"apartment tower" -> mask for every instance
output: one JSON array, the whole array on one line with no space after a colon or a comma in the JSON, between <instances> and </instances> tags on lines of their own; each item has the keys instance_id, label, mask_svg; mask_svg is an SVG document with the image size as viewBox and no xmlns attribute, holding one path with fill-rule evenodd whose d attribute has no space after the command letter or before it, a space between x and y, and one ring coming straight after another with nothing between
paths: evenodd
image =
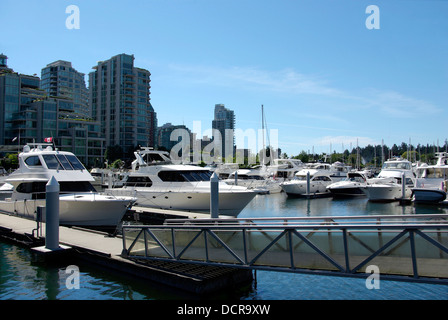
<instances>
[{"instance_id":1,"label":"apartment tower","mask_svg":"<svg viewBox=\"0 0 448 320\"><path fill-rule=\"evenodd\" d=\"M89 98L92 110L92 117L101 123L101 130L105 137L107 146L119 145L122 149L124 158L134 149L139 146L155 146L155 137L157 126L156 115L150 101L150 72L145 69L134 67L134 55L120 54L105 61L101 61L94 67L94 71L89 74L89 83L90 87Z\"/></svg>"}]
</instances>

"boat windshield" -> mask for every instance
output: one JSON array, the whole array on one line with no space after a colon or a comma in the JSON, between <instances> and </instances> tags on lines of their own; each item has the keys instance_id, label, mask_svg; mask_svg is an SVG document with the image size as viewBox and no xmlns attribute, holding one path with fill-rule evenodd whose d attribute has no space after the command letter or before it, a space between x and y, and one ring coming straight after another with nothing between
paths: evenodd
<instances>
[{"instance_id":1,"label":"boat windshield","mask_svg":"<svg viewBox=\"0 0 448 320\"><path fill-rule=\"evenodd\" d=\"M44 154L42 156L48 168L48 169L59 170L85 170L85 169L81 162L74 155L70 155L56 154L58 155L50 154Z\"/></svg>"},{"instance_id":2,"label":"boat windshield","mask_svg":"<svg viewBox=\"0 0 448 320\"><path fill-rule=\"evenodd\" d=\"M411 170L411 164L407 162L385 162L383 165L382 169L398 169Z\"/></svg>"},{"instance_id":3,"label":"boat windshield","mask_svg":"<svg viewBox=\"0 0 448 320\"><path fill-rule=\"evenodd\" d=\"M418 176L420 178L428 178L441 179L439 178L446 179L444 178L448 177L448 167L446 168L422 168L417 170Z\"/></svg>"},{"instance_id":4,"label":"boat windshield","mask_svg":"<svg viewBox=\"0 0 448 320\"><path fill-rule=\"evenodd\" d=\"M32 194L33 199L46 199L46 186L47 182L23 182L16 187L16 192L21 193L27 193ZM95 188L91 184L90 182L86 181L71 181L67 182L61 181L63 182L59 182L60 188L60 194L68 193L89 192L96 192Z\"/></svg>"},{"instance_id":5,"label":"boat windshield","mask_svg":"<svg viewBox=\"0 0 448 320\"><path fill-rule=\"evenodd\" d=\"M161 171L158 175L161 180L167 182L186 182L206 181L210 181L211 176L213 172L201 170L193 170L191 171Z\"/></svg>"}]
</instances>

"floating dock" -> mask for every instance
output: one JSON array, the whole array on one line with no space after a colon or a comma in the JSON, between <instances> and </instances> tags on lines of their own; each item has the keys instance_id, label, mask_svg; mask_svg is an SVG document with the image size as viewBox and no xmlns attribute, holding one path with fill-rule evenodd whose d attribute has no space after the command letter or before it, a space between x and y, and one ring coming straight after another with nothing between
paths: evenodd
<instances>
[{"instance_id":1,"label":"floating dock","mask_svg":"<svg viewBox=\"0 0 448 320\"><path fill-rule=\"evenodd\" d=\"M43 248L45 241L45 223L41 223L39 229L37 222L7 214L0 214L0 239L8 240L21 245L25 245L38 255L59 259L64 259L67 255L93 263L109 269L177 289L190 293L200 295L243 287L251 284L253 279L252 271L225 267L200 266L176 262L144 262L128 259L122 257L123 243L121 236L112 236L108 233L74 227L59 226L59 242L61 249L47 254L38 248ZM160 219L164 217L171 218L180 216L186 218L194 217L198 218L207 216L193 213L173 212L158 210L149 210L142 208L137 208L136 212L148 217L155 216Z\"/></svg>"}]
</instances>

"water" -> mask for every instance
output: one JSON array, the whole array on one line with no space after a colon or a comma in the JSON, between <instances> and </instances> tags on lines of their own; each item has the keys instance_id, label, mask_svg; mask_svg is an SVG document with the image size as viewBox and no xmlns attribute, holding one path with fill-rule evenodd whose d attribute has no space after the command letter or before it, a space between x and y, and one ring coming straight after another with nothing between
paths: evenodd
<instances>
[{"instance_id":1,"label":"water","mask_svg":"<svg viewBox=\"0 0 448 320\"><path fill-rule=\"evenodd\" d=\"M78 261L65 261L57 263L46 263L35 261L30 250L0 241L0 300L151 300L196 299L196 297L162 286L119 274L88 264L83 264ZM448 300L448 286L444 285L423 284L380 280L380 289L368 289L364 279L303 274L295 274L279 272L256 271L256 280L249 286L233 292L225 292L207 298L213 300L221 299L258 300L411 300ZM312 199L290 199L283 194L258 195L238 217L252 217L343 216L387 214L401 215L406 214L421 214L448 213L448 207L422 206L402 206L397 203L371 203L366 198L337 200L332 198ZM68 289L70 273L66 273L66 268L70 265L76 265L80 272L79 289Z\"/></svg>"}]
</instances>

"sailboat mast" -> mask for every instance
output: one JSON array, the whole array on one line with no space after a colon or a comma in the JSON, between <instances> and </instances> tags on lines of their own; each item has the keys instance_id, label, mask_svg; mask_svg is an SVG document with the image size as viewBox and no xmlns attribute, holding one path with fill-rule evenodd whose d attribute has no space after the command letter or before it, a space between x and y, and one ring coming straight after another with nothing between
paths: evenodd
<instances>
[{"instance_id":1,"label":"sailboat mast","mask_svg":"<svg viewBox=\"0 0 448 320\"><path fill-rule=\"evenodd\" d=\"M265 164L265 157L266 153L265 146L265 140L264 117L264 107L265 106L261 105L262 117L262 141L263 145L262 162L262 166L266 165Z\"/></svg>"}]
</instances>

